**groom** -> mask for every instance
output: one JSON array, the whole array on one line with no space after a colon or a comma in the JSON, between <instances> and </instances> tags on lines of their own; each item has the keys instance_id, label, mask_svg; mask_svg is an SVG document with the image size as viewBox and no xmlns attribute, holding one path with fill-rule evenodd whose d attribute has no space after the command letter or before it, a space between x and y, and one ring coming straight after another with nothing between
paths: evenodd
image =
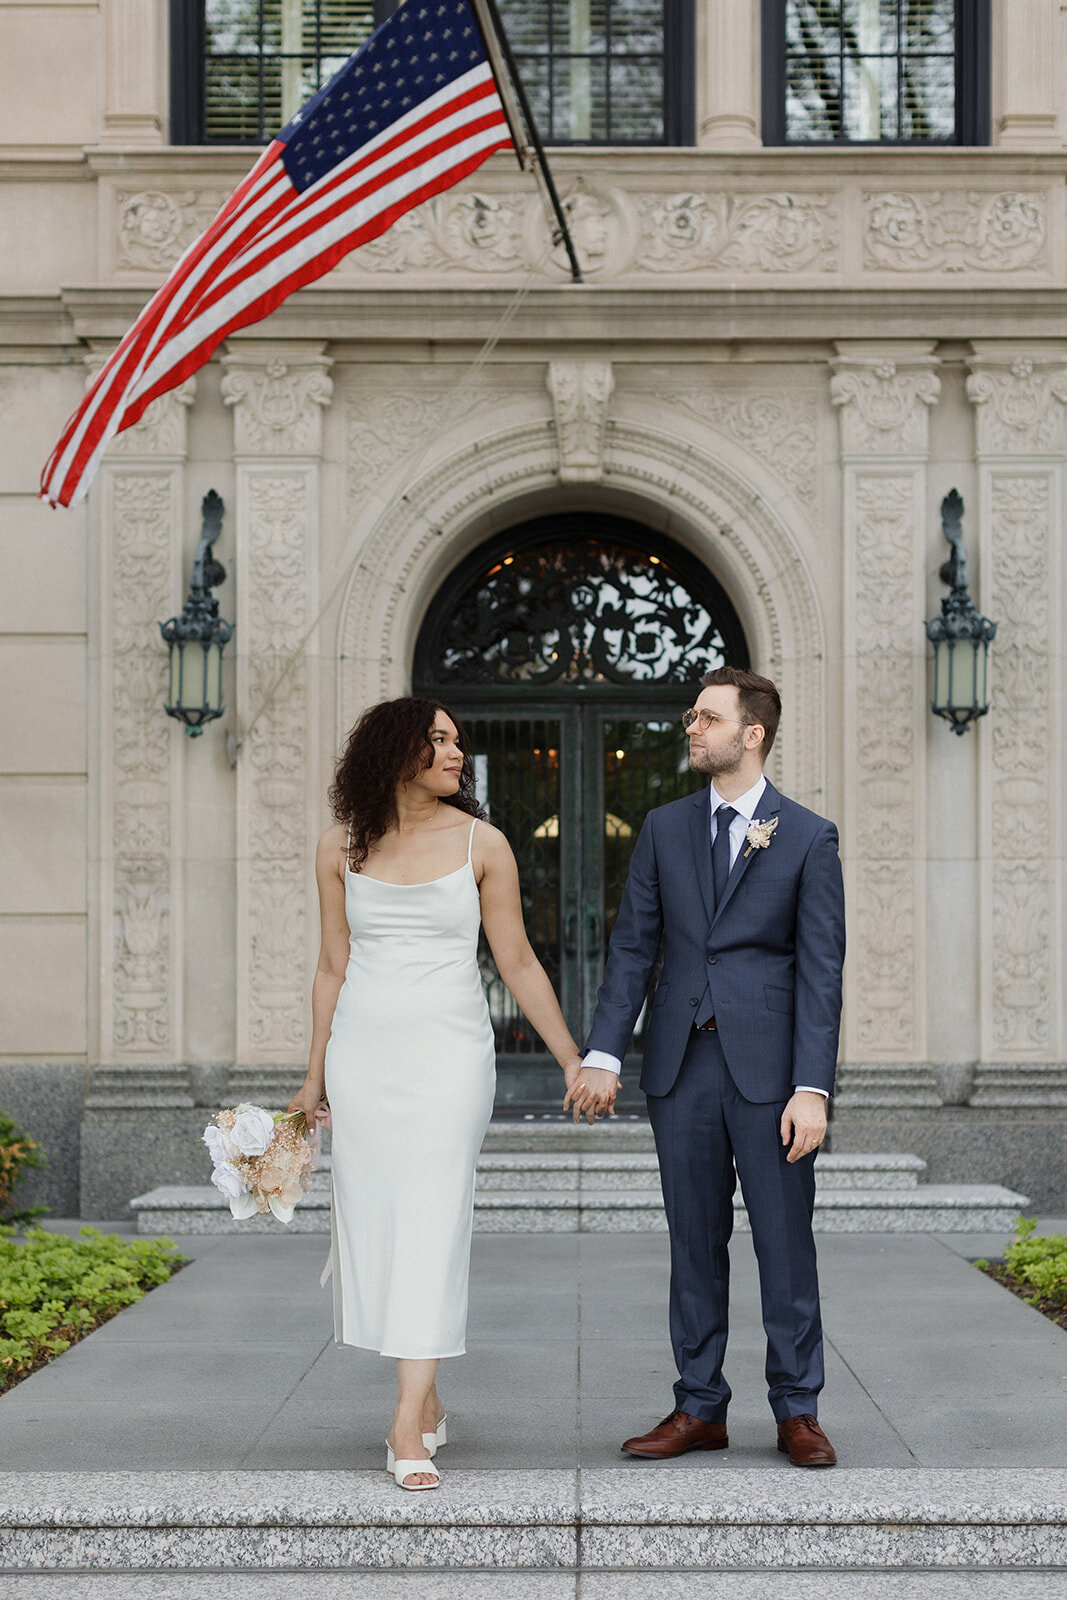
<instances>
[{"instance_id":1,"label":"groom","mask_svg":"<svg viewBox=\"0 0 1067 1600\"><path fill-rule=\"evenodd\" d=\"M751 1224L760 1278L770 1404L778 1426L778 1447L798 1467L833 1466L837 1457L815 1418L824 1365L813 1228L814 1156L825 1135L838 1046L844 937L843 889L835 826L780 794L762 774L780 720L781 704L775 684L752 671L724 667L706 675L694 708L685 715L690 767L712 779L708 788L650 812L635 846L582 1072L618 1071L645 999L661 939L665 960L649 1021L641 1081L657 1146L671 1246L670 1330L678 1372L674 1410L660 1425L621 1446L629 1455L657 1459L728 1446L726 1415L731 1393L722 1371L727 1338L729 1257L736 1169Z\"/></svg>"}]
</instances>

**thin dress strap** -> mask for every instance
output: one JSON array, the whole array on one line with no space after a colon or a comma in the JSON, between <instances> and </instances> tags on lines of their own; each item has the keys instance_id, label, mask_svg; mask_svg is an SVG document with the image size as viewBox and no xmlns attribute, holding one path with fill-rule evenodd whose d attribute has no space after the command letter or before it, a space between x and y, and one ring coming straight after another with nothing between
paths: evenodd
<instances>
[{"instance_id":1,"label":"thin dress strap","mask_svg":"<svg viewBox=\"0 0 1067 1600\"><path fill-rule=\"evenodd\" d=\"M469 837L467 864L471 866L472 860L473 843L474 831L478 820L476 817L472 822Z\"/></svg>"},{"instance_id":2,"label":"thin dress strap","mask_svg":"<svg viewBox=\"0 0 1067 1600\"><path fill-rule=\"evenodd\" d=\"M345 869L346 873L351 870L350 866L351 848L351 822L348 826L346 844L346 858Z\"/></svg>"}]
</instances>

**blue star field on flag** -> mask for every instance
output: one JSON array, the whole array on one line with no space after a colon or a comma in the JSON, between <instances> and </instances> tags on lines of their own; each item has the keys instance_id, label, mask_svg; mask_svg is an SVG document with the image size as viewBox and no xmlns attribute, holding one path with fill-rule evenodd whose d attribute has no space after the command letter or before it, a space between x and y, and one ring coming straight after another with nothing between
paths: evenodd
<instances>
[{"instance_id":1,"label":"blue star field on flag","mask_svg":"<svg viewBox=\"0 0 1067 1600\"><path fill-rule=\"evenodd\" d=\"M467 0L408 0L282 130L277 139L286 146L281 158L294 186L303 192L330 171L343 159L424 100L487 59Z\"/></svg>"}]
</instances>

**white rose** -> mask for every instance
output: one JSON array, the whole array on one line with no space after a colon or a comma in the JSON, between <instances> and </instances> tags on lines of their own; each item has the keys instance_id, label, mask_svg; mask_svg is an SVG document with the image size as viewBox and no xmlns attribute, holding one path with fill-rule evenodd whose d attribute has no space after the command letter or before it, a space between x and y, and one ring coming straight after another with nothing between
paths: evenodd
<instances>
[{"instance_id":1,"label":"white rose","mask_svg":"<svg viewBox=\"0 0 1067 1600\"><path fill-rule=\"evenodd\" d=\"M258 1156L264 1154L271 1144L274 1132L274 1121L270 1113L258 1107L250 1106L237 1116L230 1137L232 1142L244 1156Z\"/></svg>"},{"instance_id":2,"label":"white rose","mask_svg":"<svg viewBox=\"0 0 1067 1600\"><path fill-rule=\"evenodd\" d=\"M225 1196L232 1199L244 1194L246 1190L246 1185L240 1173L234 1164L228 1160L217 1164L211 1176L211 1180L215 1187Z\"/></svg>"},{"instance_id":3,"label":"white rose","mask_svg":"<svg viewBox=\"0 0 1067 1600\"><path fill-rule=\"evenodd\" d=\"M217 1165L231 1161L233 1154L233 1149L223 1130L214 1124L210 1124L205 1128L202 1138L210 1153L213 1164Z\"/></svg>"}]
</instances>

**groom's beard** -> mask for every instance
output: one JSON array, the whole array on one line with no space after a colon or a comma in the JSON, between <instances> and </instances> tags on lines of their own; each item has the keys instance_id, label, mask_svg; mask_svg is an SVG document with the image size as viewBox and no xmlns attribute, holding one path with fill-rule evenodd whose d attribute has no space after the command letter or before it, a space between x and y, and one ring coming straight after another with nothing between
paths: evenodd
<instances>
[{"instance_id":1,"label":"groom's beard","mask_svg":"<svg viewBox=\"0 0 1067 1600\"><path fill-rule=\"evenodd\" d=\"M692 770L717 778L722 776L735 774L740 769L745 749L743 728L739 728L730 743L716 752L710 752L705 746L690 747L689 764Z\"/></svg>"}]
</instances>

